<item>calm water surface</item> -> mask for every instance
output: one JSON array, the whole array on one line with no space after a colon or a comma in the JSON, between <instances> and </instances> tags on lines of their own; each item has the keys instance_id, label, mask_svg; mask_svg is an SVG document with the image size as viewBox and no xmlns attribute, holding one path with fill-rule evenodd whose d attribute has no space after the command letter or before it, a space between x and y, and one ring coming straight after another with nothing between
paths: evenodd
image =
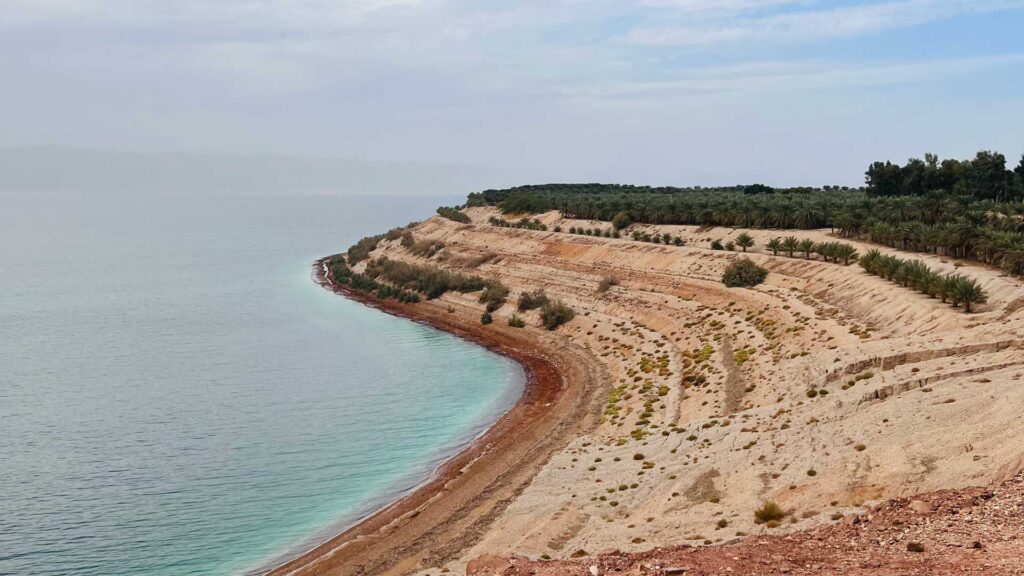
<instances>
[{"instance_id":1,"label":"calm water surface","mask_svg":"<svg viewBox=\"0 0 1024 576\"><path fill-rule=\"evenodd\" d=\"M436 464L482 431L520 395L523 378L518 366L489 352L432 329L366 308L322 290L310 281L310 265L317 257L342 250L360 237L427 216L437 205L457 202L458 198L140 196L116 198L69 194L0 194L0 575L139 575L237 574L256 571L285 554L302 550L429 476Z\"/></svg>"}]
</instances>

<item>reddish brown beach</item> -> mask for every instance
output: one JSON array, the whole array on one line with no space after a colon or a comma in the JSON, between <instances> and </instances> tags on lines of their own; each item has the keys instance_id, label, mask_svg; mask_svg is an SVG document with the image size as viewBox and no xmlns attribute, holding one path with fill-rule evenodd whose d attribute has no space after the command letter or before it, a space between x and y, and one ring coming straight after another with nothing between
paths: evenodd
<instances>
[{"instance_id":1,"label":"reddish brown beach","mask_svg":"<svg viewBox=\"0 0 1024 576\"><path fill-rule=\"evenodd\" d=\"M397 574L448 561L473 544L516 496L522 491L551 455L581 433L596 426L599 407L594 394L603 369L590 353L565 341L557 347L544 342L558 337L493 325L481 326L474 310L458 310L430 302L410 304L381 300L334 283L325 272L322 259L314 267L315 279L328 290L392 314L425 323L485 347L520 363L527 374L526 388L519 402L469 447L445 463L426 484L344 532L270 572L271 576L318 574Z\"/></svg>"}]
</instances>

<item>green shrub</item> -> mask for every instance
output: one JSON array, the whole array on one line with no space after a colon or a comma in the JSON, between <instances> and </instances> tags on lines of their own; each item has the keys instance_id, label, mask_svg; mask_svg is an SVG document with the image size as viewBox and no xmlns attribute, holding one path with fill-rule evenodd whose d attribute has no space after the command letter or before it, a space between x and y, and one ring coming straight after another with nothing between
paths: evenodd
<instances>
[{"instance_id":1,"label":"green shrub","mask_svg":"<svg viewBox=\"0 0 1024 576\"><path fill-rule=\"evenodd\" d=\"M393 299L407 303L416 303L421 300L417 293L408 291L385 284L381 284L374 279L362 274L358 274L349 269L343 257L335 256L329 261L328 266L331 277L336 283L349 286L354 289L369 292L374 292L378 298L387 299Z\"/></svg>"},{"instance_id":2,"label":"green shrub","mask_svg":"<svg viewBox=\"0 0 1024 576\"><path fill-rule=\"evenodd\" d=\"M532 292L524 292L520 294L517 307L519 312L523 312L541 307L549 303L549 299L543 289L538 289Z\"/></svg>"},{"instance_id":3,"label":"green shrub","mask_svg":"<svg viewBox=\"0 0 1024 576\"><path fill-rule=\"evenodd\" d=\"M354 245L347 250L347 258L350 265L354 265L369 257L369 254L376 248L380 241L384 239L384 235L377 235L362 238Z\"/></svg>"},{"instance_id":4,"label":"green shrub","mask_svg":"<svg viewBox=\"0 0 1024 576\"><path fill-rule=\"evenodd\" d=\"M460 211L458 207L448 207L442 206L437 209L438 214L448 219L461 223L471 223L471 220L468 215Z\"/></svg>"},{"instance_id":5,"label":"green shrub","mask_svg":"<svg viewBox=\"0 0 1024 576\"><path fill-rule=\"evenodd\" d=\"M490 312L484 312L481 317L481 324L486 325L490 324L493 322L493 318Z\"/></svg>"},{"instance_id":6,"label":"green shrub","mask_svg":"<svg viewBox=\"0 0 1024 576\"><path fill-rule=\"evenodd\" d=\"M764 281L767 275L767 271L753 262L748 258L743 258L733 262L727 268L722 278L723 284L728 287L748 287L760 284Z\"/></svg>"},{"instance_id":7,"label":"green shrub","mask_svg":"<svg viewBox=\"0 0 1024 576\"><path fill-rule=\"evenodd\" d=\"M521 328L525 327L526 323L522 318L517 315L513 314L514 315L508 319L508 326L516 328Z\"/></svg>"},{"instance_id":8,"label":"green shrub","mask_svg":"<svg viewBox=\"0 0 1024 576\"><path fill-rule=\"evenodd\" d=\"M488 281L479 298L479 303L484 303L486 312L493 312L500 308L505 302L509 294L509 289L497 281Z\"/></svg>"},{"instance_id":9,"label":"green shrub","mask_svg":"<svg viewBox=\"0 0 1024 576\"><path fill-rule=\"evenodd\" d=\"M613 228L617 230L621 230L627 227L632 224L632 219L629 213L625 211L621 211L614 215L612 220L612 224Z\"/></svg>"},{"instance_id":10,"label":"green shrub","mask_svg":"<svg viewBox=\"0 0 1024 576\"><path fill-rule=\"evenodd\" d=\"M575 313L571 308L560 301L545 303L541 308L541 317L542 325L549 330L554 330L560 326L574 319Z\"/></svg>"},{"instance_id":11,"label":"green shrub","mask_svg":"<svg viewBox=\"0 0 1024 576\"><path fill-rule=\"evenodd\" d=\"M451 290L466 293L481 290L488 286L488 282L477 276L469 276L452 272L433 266L412 264L404 262L382 258L367 263L365 275L369 278L375 280L382 279L398 287L422 293L429 299L434 299Z\"/></svg>"}]
</instances>

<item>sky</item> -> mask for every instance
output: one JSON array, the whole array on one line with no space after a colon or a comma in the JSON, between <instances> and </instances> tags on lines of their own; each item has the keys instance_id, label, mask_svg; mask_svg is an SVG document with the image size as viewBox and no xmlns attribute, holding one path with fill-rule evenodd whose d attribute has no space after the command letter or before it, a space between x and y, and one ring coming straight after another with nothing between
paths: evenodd
<instances>
[{"instance_id":1,"label":"sky","mask_svg":"<svg viewBox=\"0 0 1024 576\"><path fill-rule=\"evenodd\" d=\"M126 152L190 152L332 157L374 162L412 162L487 168L496 184L562 181L599 181L642 184L719 185L760 182L776 185L861 185L867 164L876 159L899 161L928 152L965 159L981 148L1002 151L1015 165L1024 147L1024 0L894 0L890 1L754 0L495 0L0 0L0 147L65 146Z\"/></svg>"}]
</instances>

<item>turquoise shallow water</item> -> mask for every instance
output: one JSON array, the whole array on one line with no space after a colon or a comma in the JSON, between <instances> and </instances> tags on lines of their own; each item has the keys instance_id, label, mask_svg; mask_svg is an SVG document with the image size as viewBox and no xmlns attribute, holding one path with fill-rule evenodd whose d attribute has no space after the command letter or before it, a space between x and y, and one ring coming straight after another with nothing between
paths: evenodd
<instances>
[{"instance_id":1,"label":"turquoise shallow water","mask_svg":"<svg viewBox=\"0 0 1024 576\"><path fill-rule=\"evenodd\" d=\"M438 463L483 430L514 403L522 388L522 370L510 361L438 331L372 310L324 291L309 279L313 259L342 249L360 237L422 217L457 198L402 198L172 196L115 198L70 194L0 194L0 489L0 575L139 575L237 574L258 571L283 555L304 549L427 478Z\"/></svg>"}]
</instances>

